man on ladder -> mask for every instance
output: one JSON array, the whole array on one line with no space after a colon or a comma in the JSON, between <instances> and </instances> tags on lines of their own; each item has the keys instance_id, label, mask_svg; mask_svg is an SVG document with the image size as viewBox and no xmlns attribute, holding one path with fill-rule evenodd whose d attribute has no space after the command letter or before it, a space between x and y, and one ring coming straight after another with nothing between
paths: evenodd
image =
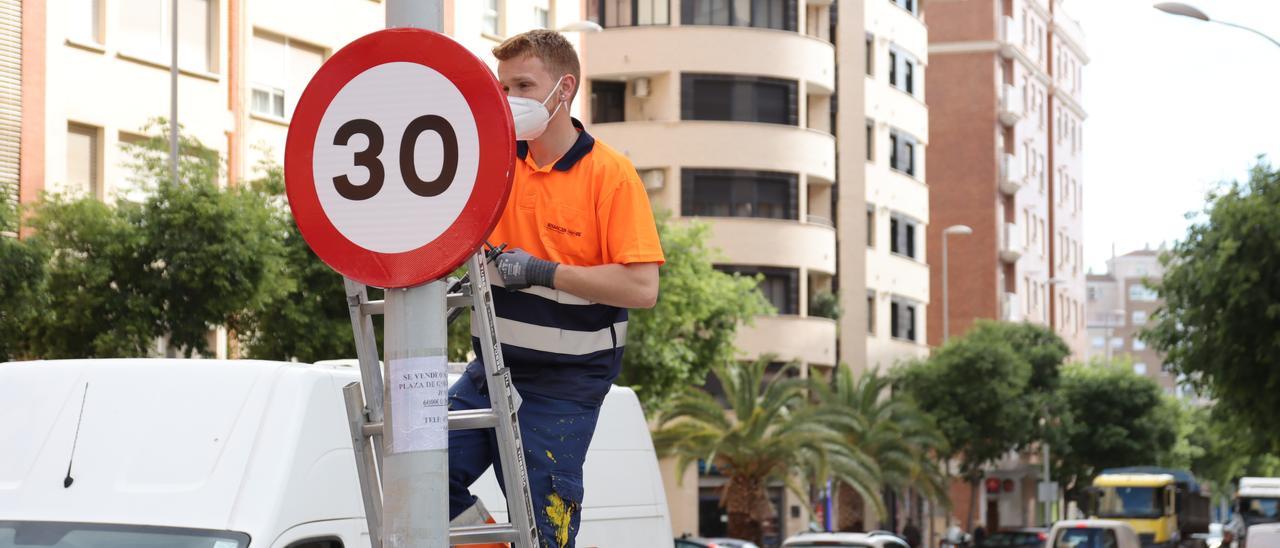
<instances>
[{"instance_id":1,"label":"man on ladder","mask_svg":"<svg viewBox=\"0 0 1280 548\"><path fill-rule=\"evenodd\" d=\"M488 240L507 244L509 250L494 261L503 289L492 293L504 359L522 400L518 415L537 527L544 546L574 547L583 496L582 468L604 397L621 369L629 308L651 308L657 300L659 280L658 269L664 259L646 192L632 164L620 153L595 139L568 113L580 81L580 64L573 46L560 34L546 30L535 30L512 37L492 50L498 61L498 77L510 100L518 142L513 187L503 214ZM476 525L490 519L483 506L467 489L499 457L492 430L455 430L449 432L450 525ZM451 410L489 408L483 364L477 359L449 390Z\"/></svg>"}]
</instances>

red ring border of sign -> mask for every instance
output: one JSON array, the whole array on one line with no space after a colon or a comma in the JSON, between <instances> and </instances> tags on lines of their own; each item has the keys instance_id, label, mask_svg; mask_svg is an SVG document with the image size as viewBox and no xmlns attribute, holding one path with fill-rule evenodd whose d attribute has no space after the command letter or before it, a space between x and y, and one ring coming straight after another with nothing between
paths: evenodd
<instances>
[{"instance_id":1,"label":"red ring border of sign","mask_svg":"<svg viewBox=\"0 0 1280 548\"><path fill-rule=\"evenodd\" d=\"M286 191L294 219L305 241L326 264L348 278L376 287L401 288L414 286L445 277L477 251L502 214L509 195L514 169L514 133L507 99L486 64L456 42L440 33L414 28L397 28L378 31L364 36L343 47L321 66L301 95L290 124L285 151ZM398 253L382 253L362 248L341 234L326 215L318 197L313 171L314 147L320 122L331 102L344 86L366 70L390 62L413 62L432 68L450 80L465 97L475 120L480 145L476 181L469 198L456 220L439 237L414 250ZM477 108L477 103L489 100L501 108Z\"/></svg>"}]
</instances>

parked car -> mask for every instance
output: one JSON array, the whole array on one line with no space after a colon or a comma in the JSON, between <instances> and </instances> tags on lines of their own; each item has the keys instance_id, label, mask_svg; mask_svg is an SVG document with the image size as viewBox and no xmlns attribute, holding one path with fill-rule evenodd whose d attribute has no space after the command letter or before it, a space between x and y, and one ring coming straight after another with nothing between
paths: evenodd
<instances>
[{"instance_id":1,"label":"parked car","mask_svg":"<svg viewBox=\"0 0 1280 548\"><path fill-rule=\"evenodd\" d=\"M888 532L875 531L868 533L851 533L827 532L801 533L786 540L782 543L783 548L815 548L838 547L869 548L910 548L905 540L898 536Z\"/></svg>"},{"instance_id":2,"label":"parked car","mask_svg":"<svg viewBox=\"0 0 1280 548\"><path fill-rule=\"evenodd\" d=\"M977 544L977 548L1016 547L1042 547L1048 538L1048 528L1018 528L995 531Z\"/></svg>"},{"instance_id":3,"label":"parked car","mask_svg":"<svg viewBox=\"0 0 1280 548\"><path fill-rule=\"evenodd\" d=\"M1068 520L1055 523L1048 536L1047 548L1142 548L1138 535L1131 525L1125 522L1114 520L1088 519L1084 520Z\"/></svg>"},{"instance_id":4,"label":"parked car","mask_svg":"<svg viewBox=\"0 0 1280 548\"><path fill-rule=\"evenodd\" d=\"M752 542L738 539L726 538L712 538L685 537L675 539L675 548L760 548Z\"/></svg>"}]
</instances>

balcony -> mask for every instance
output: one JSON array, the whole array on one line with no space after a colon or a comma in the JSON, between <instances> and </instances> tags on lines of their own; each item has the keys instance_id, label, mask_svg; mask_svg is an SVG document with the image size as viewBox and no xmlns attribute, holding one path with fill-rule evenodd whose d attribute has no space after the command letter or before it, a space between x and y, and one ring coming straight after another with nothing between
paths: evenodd
<instances>
[{"instance_id":1,"label":"balcony","mask_svg":"<svg viewBox=\"0 0 1280 548\"><path fill-rule=\"evenodd\" d=\"M1015 195L1025 184L1025 174L1024 163L1019 161L1015 154L1011 153L1001 153L999 188L1001 192L1007 195Z\"/></svg>"},{"instance_id":2,"label":"balcony","mask_svg":"<svg viewBox=\"0 0 1280 548\"><path fill-rule=\"evenodd\" d=\"M999 254L1001 260L1010 263L1015 262L1022 256L1023 244L1021 240L1021 232L1017 223L1011 222L1005 222L1001 231Z\"/></svg>"},{"instance_id":3,"label":"balcony","mask_svg":"<svg viewBox=\"0 0 1280 548\"><path fill-rule=\"evenodd\" d=\"M836 139L831 133L785 125L745 122L711 121L629 121L593 125L590 132L627 155L635 165L648 167L667 166L712 167L777 171L800 173L829 182L835 181ZM672 176L680 176L677 170Z\"/></svg>"},{"instance_id":4,"label":"balcony","mask_svg":"<svg viewBox=\"0 0 1280 548\"><path fill-rule=\"evenodd\" d=\"M610 28L603 32L589 34L585 37L586 63L582 72L596 78L608 78L672 73L699 72L758 75L807 82L808 93L833 93L835 86L835 49L829 42L797 32L747 27L713 26L652 26Z\"/></svg>"},{"instance_id":5,"label":"balcony","mask_svg":"<svg viewBox=\"0 0 1280 548\"><path fill-rule=\"evenodd\" d=\"M751 359L767 354L776 354L780 360L799 360L810 364L827 365L836 365L836 321L826 318L780 315L778 316L759 316L754 319L754 325L740 327L737 334L736 346L746 354L744 357Z\"/></svg>"},{"instance_id":6,"label":"balcony","mask_svg":"<svg viewBox=\"0 0 1280 548\"><path fill-rule=\"evenodd\" d=\"M719 249L719 255L724 263L764 266L803 268L811 272L835 274L836 230L830 226L811 222L807 223L789 220L739 217L695 217L698 221L709 225L711 232L708 248Z\"/></svg>"},{"instance_id":7,"label":"balcony","mask_svg":"<svg viewBox=\"0 0 1280 548\"><path fill-rule=\"evenodd\" d=\"M1000 30L1000 52L1003 58L1014 58L1018 51L1022 51L1023 41L1022 30L1017 21L1010 15L1005 15L1001 17Z\"/></svg>"},{"instance_id":8,"label":"balcony","mask_svg":"<svg viewBox=\"0 0 1280 548\"><path fill-rule=\"evenodd\" d=\"M1013 126L1023 117L1023 100L1021 89L1012 84L1003 84L1000 98L998 116L1001 123L1006 126Z\"/></svg>"},{"instance_id":9,"label":"balcony","mask_svg":"<svg viewBox=\"0 0 1280 548\"><path fill-rule=\"evenodd\" d=\"M1003 321L1012 322L1019 322L1024 319L1021 311L1020 304L1017 293L1011 292L1005 292L1002 296L1001 308L1002 312L1001 317Z\"/></svg>"}]
</instances>

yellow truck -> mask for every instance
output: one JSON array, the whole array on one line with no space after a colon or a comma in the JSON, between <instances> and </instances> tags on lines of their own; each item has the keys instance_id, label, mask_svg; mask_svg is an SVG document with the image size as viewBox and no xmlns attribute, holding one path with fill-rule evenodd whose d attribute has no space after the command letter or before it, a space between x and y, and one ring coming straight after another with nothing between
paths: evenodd
<instances>
[{"instance_id":1,"label":"yellow truck","mask_svg":"<svg viewBox=\"0 0 1280 548\"><path fill-rule=\"evenodd\" d=\"M1105 470L1093 480L1091 517L1124 521L1136 531L1143 546L1172 547L1204 546L1202 541L1192 536L1196 533L1207 532L1209 520L1209 502L1189 472L1149 467Z\"/></svg>"}]
</instances>

